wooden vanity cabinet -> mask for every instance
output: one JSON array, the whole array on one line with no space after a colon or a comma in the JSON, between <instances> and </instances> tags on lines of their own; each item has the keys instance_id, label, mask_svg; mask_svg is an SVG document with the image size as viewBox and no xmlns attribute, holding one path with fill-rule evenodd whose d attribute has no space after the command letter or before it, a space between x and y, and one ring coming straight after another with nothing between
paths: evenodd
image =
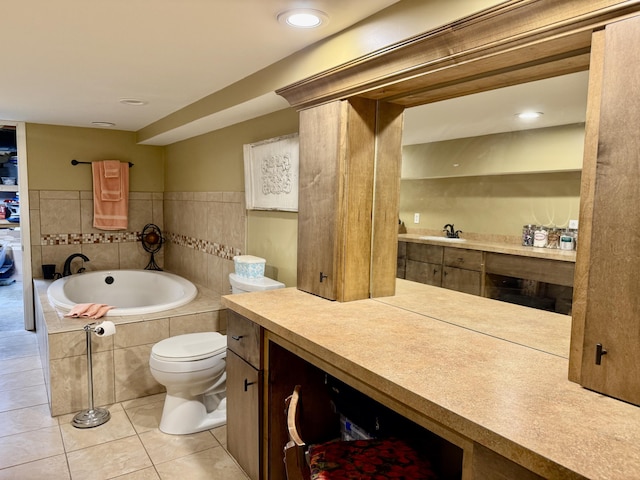
<instances>
[{"instance_id":1,"label":"wooden vanity cabinet","mask_svg":"<svg viewBox=\"0 0 640 480\"><path fill-rule=\"evenodd\" d=\"M251 480L259 480L261 476L261 442L262 402L262 376L263 372L262 355L262 329L253 322L234 312L229 309L227 320L227 362L226 366L227 376L227 449Z\"/></svg>"},{"instance_id":2,"label":"wooden vanity cabinet","mask_svg":"<svg viewBox=\"0 0 640 480\"><path fill-rule=\"evenodd\" d=\"M395 262L397 247L397 215L399 200L399 175L401 160L402 107L360 98L327 103L300 111L300 155L299 180L297 288L330 300L347 301L391 295L395 292Z\"/></svg>"}]
</instances>

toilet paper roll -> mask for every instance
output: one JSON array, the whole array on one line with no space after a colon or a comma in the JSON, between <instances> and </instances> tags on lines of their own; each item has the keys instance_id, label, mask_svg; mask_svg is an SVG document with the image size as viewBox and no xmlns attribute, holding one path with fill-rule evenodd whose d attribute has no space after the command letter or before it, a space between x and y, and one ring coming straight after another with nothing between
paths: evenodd
<instances>
[{"instance_id":1,"label":"toilet paper roll","mask_svg":"<svg viewBox=\"0 0 640 480\"><path fill-rule=\"evenodd\" d=\"M116 333L116 328L113 322L109 321L104 321L94 326L94 331L98 337L108 336L112 335Z\"/></svg>"}]
</instances>

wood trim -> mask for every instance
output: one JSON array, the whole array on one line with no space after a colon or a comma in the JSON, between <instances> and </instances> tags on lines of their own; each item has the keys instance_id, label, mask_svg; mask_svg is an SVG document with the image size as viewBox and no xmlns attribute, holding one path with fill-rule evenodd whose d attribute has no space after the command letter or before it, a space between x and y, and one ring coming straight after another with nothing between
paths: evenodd
<instances>
[{"instance_id":1,"label":"wood trim","mask_svg":"<svg viewBox=\"0 0 640 480\"><path fill-rule=\"evenodd\" d=\"M475 77L475 88L487 88L495 83L488 82L484 87L479 80L483 77L495 77L503 69L514 69L514 63L530 70L535 66L526 62L538 62L541 68L533 74L534 79L558 74L551 71L545 71L544 64L564 60L565 74L584 62L584 55L590 48L591 32L611 22L640 12L640 0L575 0L567 3L554 0L512 0L395 44L280 89L275 92L287 99L292 106L300 109L334 100L359 95L380 99L393 98L393 102L407 106L420 105L408 98L415 90L443 83L443 71L451 70L456 78L448 81L463 83ZM507 83L515 81L515 77L505 79ZM470 83L465 90L473 90ZM457 70L466 65L466 70ZM414 101L425 103L424 99Z\"/></svg>"},{"instance_id":2,"label":"wood trim","mask_svg":"<svg viewBox=\"0 0 640 480\"><path fill-rule=\"evenodd\" d=\"M604 66L605 32L601 30L593 33L590 65L585 132L585 139L581 180L579 223L580 227L580 235L578 240L574 279L574 291L572 303L572 323L569 362L569 380L580 383L581 379L584 334L586 319L587 296L591 258L591 239L598 145L599 137L600 115Z\"/></svg>"}]
</instances>

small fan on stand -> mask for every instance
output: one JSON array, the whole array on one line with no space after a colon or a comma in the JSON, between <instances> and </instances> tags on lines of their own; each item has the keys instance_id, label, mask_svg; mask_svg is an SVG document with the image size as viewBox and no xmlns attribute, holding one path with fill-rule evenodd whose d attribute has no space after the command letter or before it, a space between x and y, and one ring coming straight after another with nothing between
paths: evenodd
<instances>
[{"instance_id":1,"label":"small fan on stand","mask_svg":"<svg viewBox=\"0 0 640 480\"><path fill-rule=\"evenodd\" d=\"M147 224L143 229L140 240L145 251L150 252L151 256L149 263L144 269L162 271L162 268L159 267L156 262L154 256L161 248L164 241L160 228L154 224Z\"/></svg>"}]
</instances>

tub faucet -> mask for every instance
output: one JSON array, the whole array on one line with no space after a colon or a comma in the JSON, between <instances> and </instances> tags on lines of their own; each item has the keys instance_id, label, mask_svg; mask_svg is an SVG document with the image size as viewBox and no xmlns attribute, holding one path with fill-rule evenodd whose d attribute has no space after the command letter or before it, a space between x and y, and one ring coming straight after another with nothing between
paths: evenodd
<instances>
[{"instance_id":1,"label":"tub faucet","mask_svg":"<svg viewBox=\"0 0 640 480\"><path fill-rule=\"evenodd\" d=\"M446 224L443 231L446 233L446 237L449 238L459 238L459 234L463 232L460 230L455 230L453 224Z\"/></svg>"},{"instance_id":2,"label":"tub faucet","mask_svg":"<svg viewBox=\"0 0 640 480\"><path fill-rule=\"evenodd\" d=\"M74 258L79 257L84 261L90 261L88 257L81 253L74 253L67 258L64 263L63 272L62 276L69 276L72 274L71 269L71 263ZM83 270L85 269L80 269Z\"/></svg>"}]
</instances>

